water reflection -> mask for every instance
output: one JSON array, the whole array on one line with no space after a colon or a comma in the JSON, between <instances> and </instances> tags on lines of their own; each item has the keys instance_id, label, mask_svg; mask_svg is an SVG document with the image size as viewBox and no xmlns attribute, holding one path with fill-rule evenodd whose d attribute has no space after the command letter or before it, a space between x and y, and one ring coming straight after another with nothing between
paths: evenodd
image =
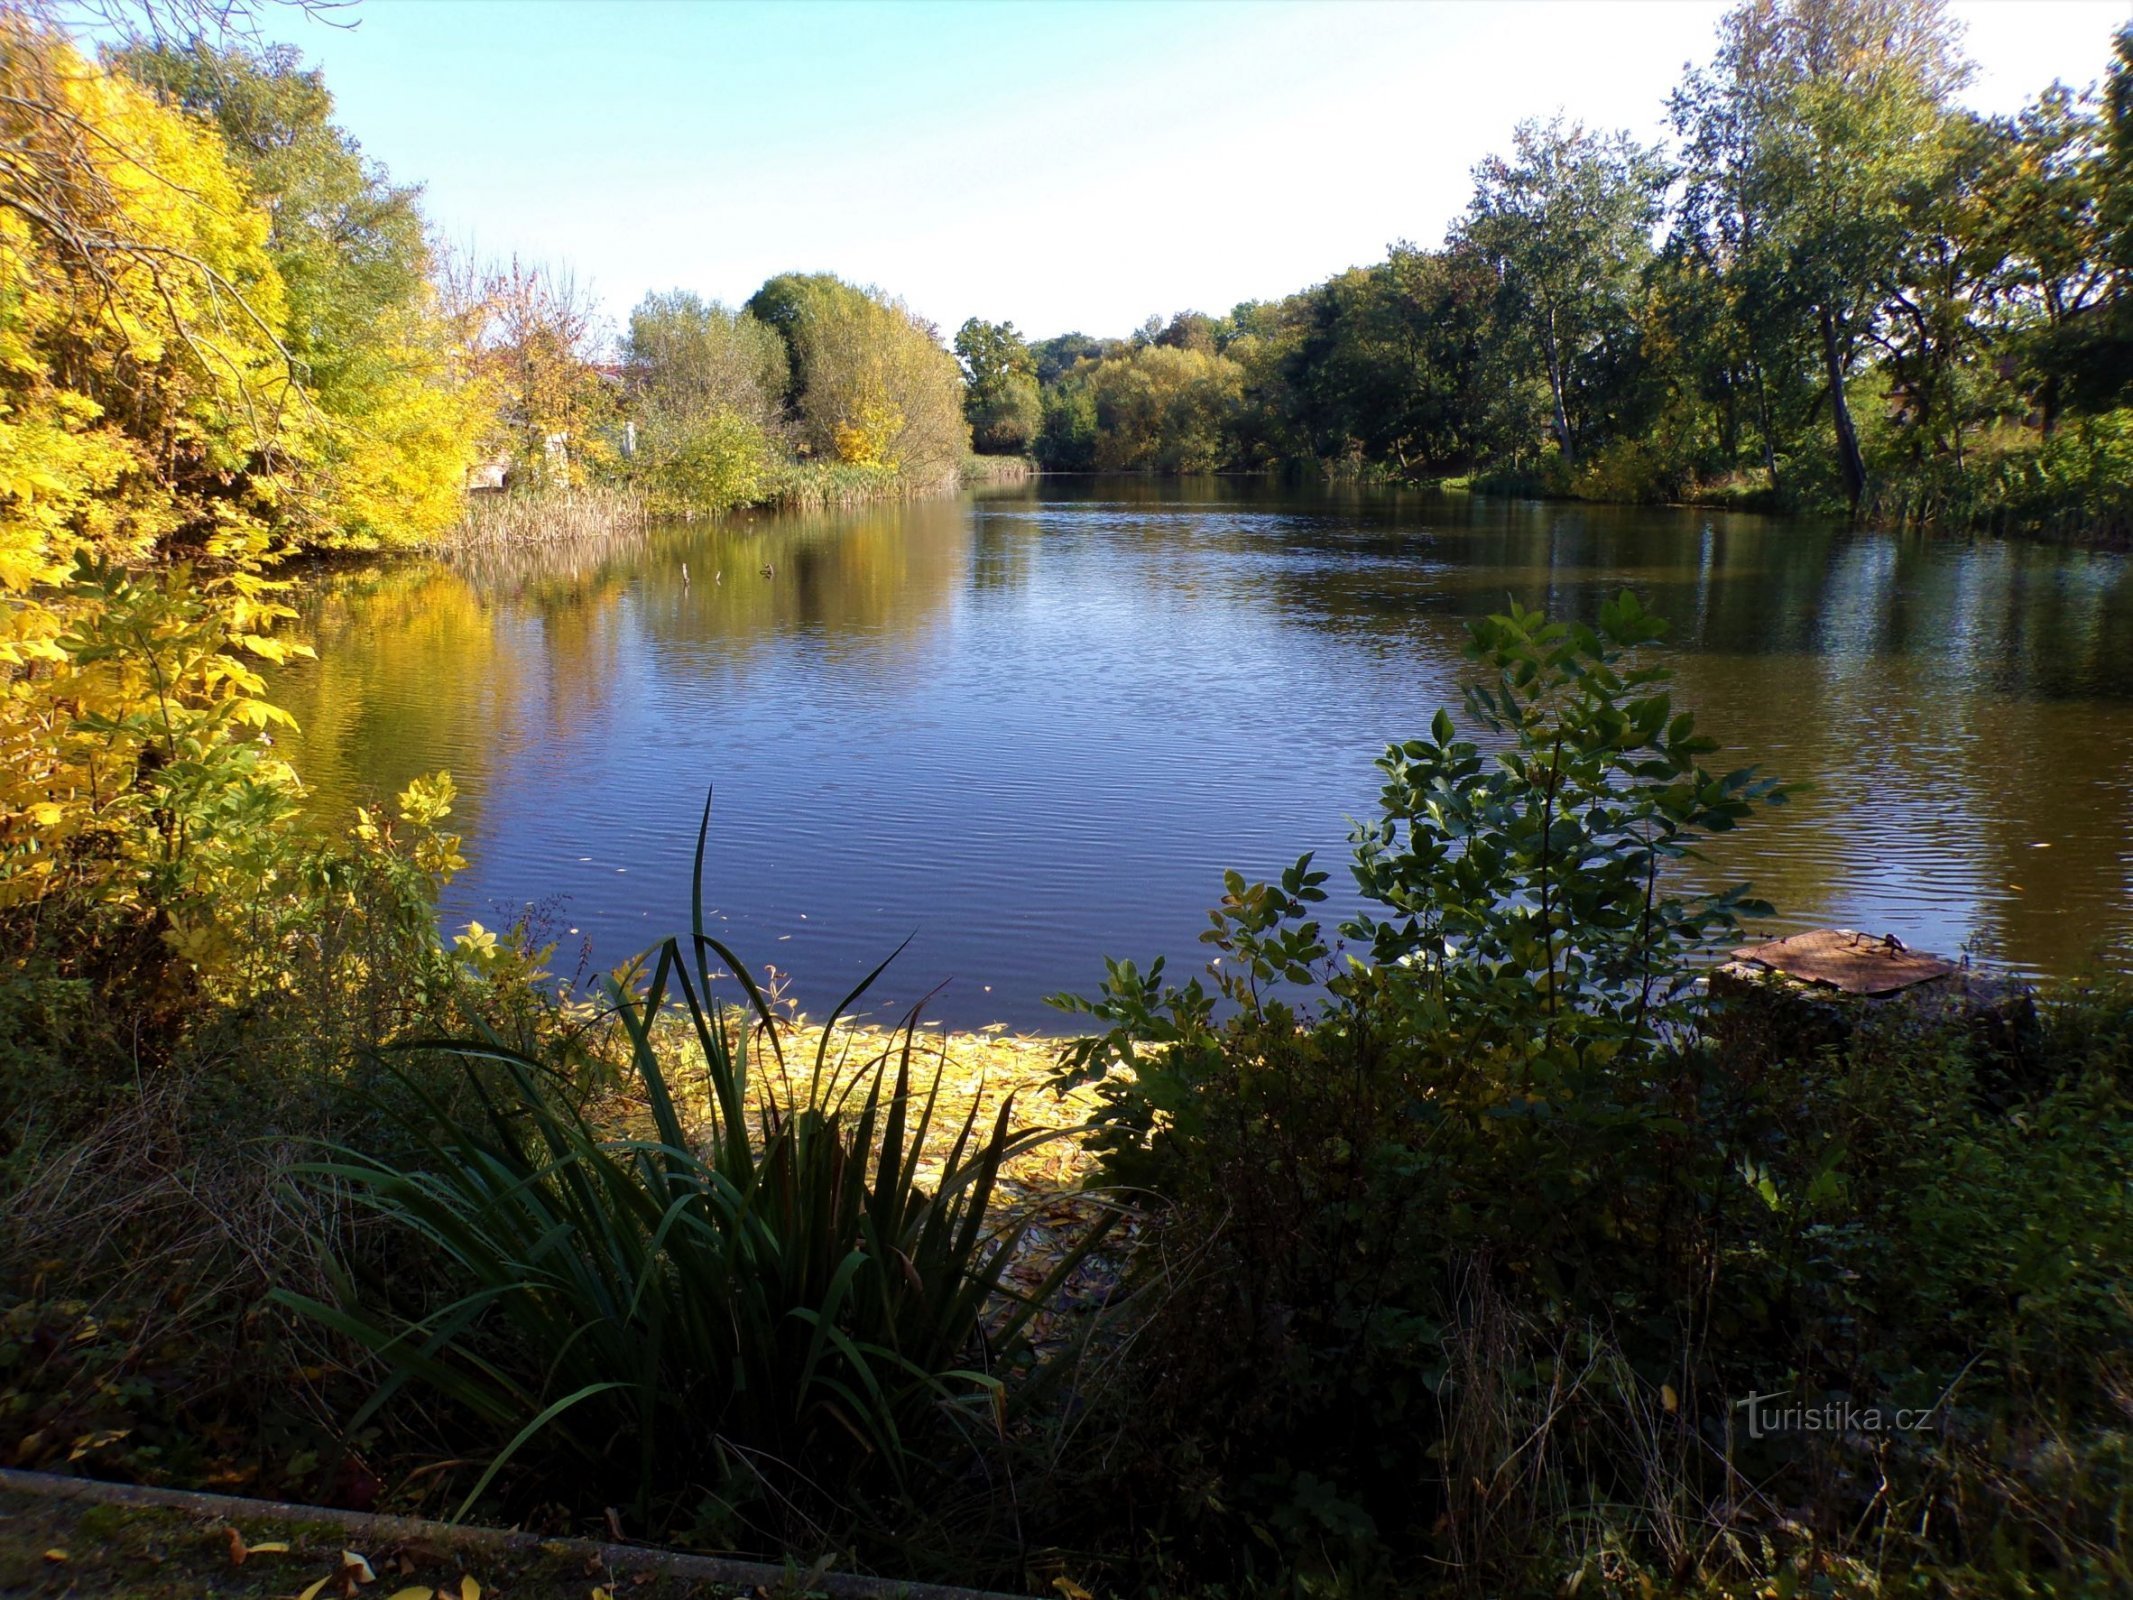
<instances>
[{"instance_id":1,"label":"water reflection","mask_svg":"<svg viewBox=\"0 0 2133 1600\"><path fill-rule=\"evenodd\" d=\"M321 659L290 671L280 690L303 722L294 755L323 807L451 766L475 862L449 910L490 920L552 893L566 896L556 931L596 937L602 961L623 955L680 918L690 836L705 784L717 783L715 907L747 954L794 971L817 1000L916 929L893 999L955 978L935 1009L955 1022L1047 1023L1042 993L1092 984L1100 955L1166 952L1188 967L1223 866L1268 873L1307 847L1341 858L1347 816L1372 806L1376 750L1458 699L1466 620L1517 599L1582 618L1625 583L1675 623L1681 692L1744 763L1815 781L1815 792L1739 837L1709 875L1753 880L1792 925L1845 921L1946 950L1972 939L2033 970L2069 970L2097 940L2133 934L2133 578L2126 558L2019 545L1902 539L1740 515L1562 506L1352 489L1304 493L1260 483L1050 480L1020 490L814 518L677 526L611 545L519 551L321 579L308 596Z\"/></svg>"}]
</instances>

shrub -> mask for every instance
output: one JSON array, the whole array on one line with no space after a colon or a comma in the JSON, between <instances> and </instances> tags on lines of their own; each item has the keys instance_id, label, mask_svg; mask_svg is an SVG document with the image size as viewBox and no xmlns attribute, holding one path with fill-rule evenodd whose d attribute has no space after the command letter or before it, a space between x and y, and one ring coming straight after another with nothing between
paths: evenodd
<instances>
[{"instance_id":1,"label":"shrub","mask_svg":"<svg viewBox=\"0 0 2133 1600\"><path fill-rule=\"evenodd\" d=\"M1658 626L1625 598L1588 627L1550 625L1518 609L1474 629L1485 678L1468 700L1495 753L1458 739L1449 717L1386 754L1381 816L1356 828L1354 873L1367 903L1335 947L1313 919L1324 879L1305 858L1272 885L1232 876L1207 936L1221 954L1212 987L1114 962L1098 999L1060 998L1109 1028L1068 1054L1108 1103L1092 1130L1110 1179L1149 1196L1135 1323L1100 1395L1102 1474L1061 1482L1068 1538L1099 1546L1167 1592L1204 1584L1324 1592L1547 1592L1596 1580L1613 1593L1697 1579L1722 1592L1863 1591L1908 1580L1988 1593L2019 1582L2077 1593L2126 1581L2116 1533L2128 1509L2124 1360L2133 1314L2121 1288L2133 1131L2124 979L2100 978L2047 1003L2039 1061L2014 1104L1984 1088L1979 1039L1958 1020L1877 1011L1827 1050L1802 1052L1714 1020L1695 978L1749 904L1740 890L1696 899L1670 891L1670 865L1784 792L1746 771L1715 778L1700 765L1710 749L1635 655ZM1739 1406L1751 1395L1927 1418L1908 1431L1749 1434Z\"/></svg>"},{"instance_id":2,"label":"shrub","mask_svg":"<svg viewBox=\"0 0 2133 1600\"><path fill-rule=\"evenodd\" d=\"M757 425L733 410L719 409L692 415L648 417L639 442L640 473L654 507L663 510L720 512L759 501L769 483L773 453L770 440Z\"/></svg>"}]
</instances>

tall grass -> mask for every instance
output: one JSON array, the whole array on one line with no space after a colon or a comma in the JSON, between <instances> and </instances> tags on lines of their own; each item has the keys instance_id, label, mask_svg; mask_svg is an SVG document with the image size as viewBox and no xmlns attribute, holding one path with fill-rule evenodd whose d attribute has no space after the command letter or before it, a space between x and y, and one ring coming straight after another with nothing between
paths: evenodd
<instances>
[{"instance_id":1,"label":"tall grass","mask_svg":"<svg viewBox=\"0 0 2133 1600\"><path fill-rule=\"evenodd\" d=\"M1035 465L1029 458L1018 455L990 455L971 453L964 456L960 473L962 481L967 484L1009 484L1025 482L1035 475Z\"/></svg>"},{"instance_id":2,"label":"tall grass","mask_svg":"<svg viewBox=\"0 0 2133 1600\"><path fill-rule=\"evenodd\" d=\"M594 484L563 488L470 495L461 520L438 541L438 548L447 550L550 543L594 538L639 527L650 518L646 497L633 489Z\"/></svg>"},{"instance_id":3,"label":"tall grass","mask_svg":"<svg viewBox=\"0 0 2133 1600\"><path fill-rule=\"evenodd\" d=\"M757 503L774 511L807 512L846 508L927 491L933 486L912 485L893 465L787 460L774 465Z\"/></svg>"},{"instance_id":4,"label":"tall grass","mask_svg":"<svg viewBox=\"0 0 2133 1600\"><path fill-rule=\"evenodd\" d=\"M829 1054L834 1022L872 986L880 967L844 999L805 1071L788 1067L771 1007L735 956L703 930L699 833L692 933L655 947L642 988L607 987L650 1115L651 1137L614 1137L591 1124L561 1071L487 1040L449 1043L484 1114L470 1127L410 1080L411 1113L398 1124L410 1153L395 1160L345 1149L305 1170L403 1231L412 1250L439 1262L450 1291L410 1308L389 1284L343 1281L338 1304L291 1293L280 1298L372 1351L390 1375L350 1427L359 1428L412 1380L458 1403L489 1435L494 1452L458 1509L463 1516L522 1450L542 1456L546 1492L567 1481L597 1492L592 1505L633 1502L640 1518L671 1521L682 1485L709 1485L728 1503L769 1495L782 1504L907 1488L915 1465L1004 1428L1010 1398L999 1374L1028 1355L1027 1325L1102 1234L1096 1227L1027 1295L1003 1280L1022 1228L997 1226L990 1210L1003 1163L1052 1134L1014 1131L1011 1096L985 1128L974 1104L958 1126L936 1127L941 1075L921 1070L915 1014L884 1049L854 1068ZM691 1134L660 1041L669 1008L678 1012L704 1087L699 1138ZM746 1003L730 1007L712 997L726 971L739 981Z\"/></svg>"}]
</instances>

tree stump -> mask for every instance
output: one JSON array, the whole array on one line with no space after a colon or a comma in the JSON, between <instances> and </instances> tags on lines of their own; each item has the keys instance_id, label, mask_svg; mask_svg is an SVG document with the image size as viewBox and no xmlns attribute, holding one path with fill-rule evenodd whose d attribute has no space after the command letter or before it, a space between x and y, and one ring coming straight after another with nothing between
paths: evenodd
<instances>
[{"instance_id":1,"label":"tree stump","mask_svg":"<svg viewBox=\"0 0 2133 1600\"><path fill-rule=\"evenodd\" d=\"M1956 1028L1969 1036L1980 1070L1980 1090L1991 1101L2026 1088L2039 1028L2032 992L2022 981L1930 953L1909 950L1893 936L1875 936L1848 929L1820 929L1736 950L1709 975L1709 993L1716 1005L1712 1036L1763 1060L1800 1059L1846 1043L1858 1028L1869 1023L1908 1029Z\"/></svg>"}]
</instances>

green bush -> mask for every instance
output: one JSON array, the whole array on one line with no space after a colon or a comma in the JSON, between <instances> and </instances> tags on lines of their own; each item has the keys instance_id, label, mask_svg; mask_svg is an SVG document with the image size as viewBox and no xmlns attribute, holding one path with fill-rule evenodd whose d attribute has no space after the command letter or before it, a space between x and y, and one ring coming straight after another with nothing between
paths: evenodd
<instances>
[{"instance_id":1,"label":"green bush","mask_svg":"<svg viewBox=\"0 0 2133 1600\"><path fill-rule=\"evenodd\" d=\"M1381 817L1357 827L1354 872L1368 906L1330 941L1312 916L1324 881L1305 858L1273 885L1231 878L1207 936L1221 954L1211 987L1114 962L1098 999L1060 998L1109 1029L1070 1052L1070 1068L1098 1081L1104 1177L1148 1196L1135 1325L1091 1410L1104 1419L1103 1473L1057 1484L1069 1536L1167 1592L1547 1592L1592 1581L1615 1593L1695 1579L1719 1592L1869 1592L1908 1573L1985 1593L2032 1571L2073 1590L2124 1580L2129 1304L2123 1290L2133 1161L2127 990L2106 978L2046 1005L2043 1036L2011 1108L1973 1029L1901 1010L1863 1015L1829 1048L1788 1046L1756 1018L1713 1011L1697 979L1749 903L1741 890L1696 899L1671 892L1669 866L1785 792L1746 771L1715 778L1700 765L1712 748L1672 706L1661 671L1636 661L1658 627L1625 596L1589 627L1553 626L1517 609L1474 629L1485 677L1468 702L1494 753L1457 738L1449 718L1387 753ZM1913 1433L1747 1435L1741 1401L1913 1410L1931 1425Z\"/></svg>"},{"instance_id":2,"label":"green bush","mask_svg":"<svg viewBox=\"0 0 2133 1600\"><path fill-rule=\"evenodd\" d=\"M759 501L769 484L774 456L771 442L760 426L734 410L721 408L692 414L647 417L639 442L639 477L655 509L668 512L721 512Z\"/></svg>"}]
</instances>

